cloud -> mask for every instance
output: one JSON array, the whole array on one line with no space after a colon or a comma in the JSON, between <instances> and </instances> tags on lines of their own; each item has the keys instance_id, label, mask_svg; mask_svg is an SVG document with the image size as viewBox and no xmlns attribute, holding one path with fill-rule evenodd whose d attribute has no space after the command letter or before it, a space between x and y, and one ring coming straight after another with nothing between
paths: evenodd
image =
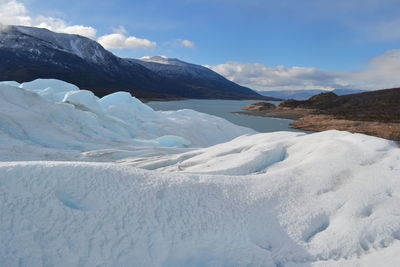
<instances>
[{"instance_id":1,"label":"cloud","mask_svg":"<svg viewBox=\"0 0 400 267\"><path fill-rule=\"evenodd\" d=\"M278 66L272 67L259 63L251 63L230 62L214 66L206 66L233 81L246 86L261 90L267 90L306 89L327 89L342 88L347 86L346 82L342 80L334 73L313 68L303 67L292 67Z\"/></svg>"},{"instance_id":2,"label":"cloud","mask_svg":"<svg viewBox=\"0 0 400 267\"><path fill-rule=\"evenodd\" d=\"M124 32L118 32L111 34L105 35L98 38L98 42L104 47L107 49L153 49L156 47L156 43L146 39L138 38L134 36L128 36L124 33L127 31L122 31Z\"/></svg>"},{"instance_id":3,"label":"cloud","mask_svg":"<svg viewBox=\"0 0 400 267\"><path fill-rule=\"evenodd\" d=\"M62 33L77 34L90 38L94 39L96 36L96 30L92 27L80 25L70 25L62 19L52 17L40 16L32 16L27 9L23 4L15 0L0 0L0 23L4 24L13 25L19 25L46 28L53 31Z\"/></svg>"},{"instance_id":4,"label":"cloud","mask_svg":"<svg viewBox=\"0 0 400 267\"><path fill-rule=\"evenodd\" d=\"M61 33L76 34L96 40L107 49L114 49L118 50L125 49L155 49L157 45L156 42L146 39L133 36L129 36L125 28L121 27L114 29L114 33L104 35L97 38L96 37L97 32L95 28L89 26L79 25L72 25L61 19L53 17L39 15L35 16L31 14L24 4L16 0L0 0L0 24L9 25L19 25L46 28L53 31ZM183 40L179 39L177 42L182 46L194 49L195 45L191 40Z\"/></svg>"},{"instance_id":5,"label":"cloud","mask_svg":"<svg viewBox=\"0 0 400 267\"><path fill-rule=\"evenodd\" d=\"M174 39L162 43L161 46L163 47L177 49L184 47L185 48L192 48L192 49L196 47L195 43L192 41L185 39Z\"/></svg>"},{"instance_id":6,"label":"cloud","mask_svg":"<svg viewBox=\"0 0 400 267\"><path fill-rule=\"evenodd\" d=\"M366 90L400 87L400 49L398 50L392 50L388 51L382 55L371 59L366 69L352 72L346 71L326 71L315 68L303 67L268 66L260 63L250 63L230 62L214 66L206 66L233 81L252 88L265 91L272 90L323 89L329 90L336 89L368 89Z\"/></svg>"},{"instance_id":7,"label":"cloud","mask_svg":"<svg viewBox=\"0 0 400 267\"><path fill-rule=\"evenodd\" d=\"M60 33L77 34L96 40L96 29L90 26L78 25L71 25L63 20L55 17L37 16L32 16L24 4L15 0L0 0L0 24L9 25L17 25L30 26L44 28ZM140 49L144 48L149 49L153 49L156 47L156 43L146 39L138 38L134 36L128 36L125 28L121 27L114 29L114 33L102 36L97 39L98 42L108 49ZM189 41L185 45L195 45Z\"/></svg>"},{"instance_id":8,"label":"cloud","mask_svg":"<svg viewBox=\"0 0 400 267\"><path fill-rule=\"evenodd\" d=\"M396 87L400 87L400 49L396 49L387 51L382 55L375 57L370 60L368 64L368 68L360 71L354 72L349 72L343 73L342 77L346 79L352 84L356 84L359 88L373 89L392 88Z\"/></svg>"},{"instance_id":9,"label":"cloud","mask_svg":"<svg viewBox=\"0 0 400 267\"><path fill-rule=\"evenodd\" d=\"M195 48L195 46L194 42L193 42L189 40L181 40L181 44L185 47L190 48Z\"/></svg>"}]
</instances>

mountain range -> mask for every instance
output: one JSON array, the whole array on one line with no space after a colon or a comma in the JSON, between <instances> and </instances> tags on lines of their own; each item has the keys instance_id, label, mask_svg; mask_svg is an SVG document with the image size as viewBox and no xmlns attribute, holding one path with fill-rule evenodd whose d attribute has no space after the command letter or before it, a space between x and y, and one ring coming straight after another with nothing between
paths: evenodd
<instances>
[{"instance_id":1,"label":"mountain range","mask_svg":"<svg viewBox=\"0 0 400 267\"><path fill-rule=\"evenodd\" d=\"M163 57L148 57L141 60L121 58L108 51L95 41L82 36L76 35L57 33L41 28L18 26L1 26L0 31L0 81L13 80L19 82L25 82L40 78L50 78L62 80L76 85L82 89L90 90L100 97L116 91L127 91L142 99L167 99L188 98L211 99L256 99L273 100L274 98L263 96L248 88L239 85L203 66L188 63L175 59L170 59Z\"/></svg>"}]
</instances>

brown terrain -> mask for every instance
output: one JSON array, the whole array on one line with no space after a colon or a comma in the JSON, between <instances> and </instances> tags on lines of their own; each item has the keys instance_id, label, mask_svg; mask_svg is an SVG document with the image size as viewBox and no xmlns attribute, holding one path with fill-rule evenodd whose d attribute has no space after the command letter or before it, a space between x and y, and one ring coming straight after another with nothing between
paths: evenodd
<instances>
[{"instance_id":1,"label":"brown terrain","mask_svg":"<svg viewBox=\"0 0 400 267\"><path fill-rule=\"evenodd\" d=\"M323 93L312 97L307 100L302 101L296 100L287 100L281 103L278 107L274 107L257 103L247 106L241 114L282 118L297 120L290 125L295 128L310 131L322 131L335 129L381 137L392 140L400 141L400 88L393 89L388 89L349 95L339 96L333 93Z\"/></svg>"},{"instance_id":2,"label":"brown terrain","mask_svg":"<svg viewBox=\"0 0 400 267\"><path fill-rule=\"evenodd\" d=\"M235 113L254 116L270 117L297 120L305 116L306 115L310 114L310 110L302 108L297 108L277 107L270 103L263 102L259 102L254 104L249 105L243 108L244 111L234 112ZM268 106L264 104L269 104Z\"/></svg>"}]
</instances>

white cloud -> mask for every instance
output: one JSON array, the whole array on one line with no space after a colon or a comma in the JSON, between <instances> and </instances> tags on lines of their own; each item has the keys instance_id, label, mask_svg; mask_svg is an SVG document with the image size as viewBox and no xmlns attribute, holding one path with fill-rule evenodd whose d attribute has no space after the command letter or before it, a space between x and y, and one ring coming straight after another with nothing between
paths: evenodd
<instances>
[{"instance_id":1,"label":"white cloud","mask_svg":"<svg viewBox=\"0 0 400 267\"><path fill-rule=\"evenodd\" d=\"M32 16L27 9L23 4L15 0L0 0L0 23L10 25L19 25L39 27L48 29L57 32L73 34L78 34L90 38L94 39L96 35L96 30L92 27L80 25L70 25L63 20L58 18L42 16Z\"/></svg>"},{"instance_id":2,"label":"white cloud","mask_svg":"<svg viewBox=\"0 0 400 267\"><path fill-rule=\"evenodd\" d=\"M400 87L400 49L386 51L383 55L372 58L369 62L367 69L355 72L348 72L341 75L346 79L352 84L355 84L361 88L374 89L385 88L389 88Z\"/></svg>"},{"instance_id":3,"label":"white cloud","mask_svg":"<svg viewBox=\"0 0 400 267\"><path fill-rule=\"evenodd\" d=\"M96 29L90 26L78 25L71 25L61 19L52 17L40 16L32 16L27 9L25 5L15 0L0 0L0 23L7 25L20 25L46 28L56 32L81 35L92 39L96 39ZM105 48L112 49L138 49L143 48L152 49L156 47L156 43L146 39L143 39L132 36L127 36L127 31L122 27L118 27L120 28L114 29L115 33L102 36L98 38L98 42L102 44Z\"/></svg>"},{"instance_id":4,"label":"white cloud","mask_svg":"<svg viewBox=\"0 0 400 267\"><path fill-rule=\"evenodd\" d=\"M110 34L102 36L98 38L98 42L104 47L107 49L153 49L156 47L156 43L146 39L143 39L132 36L127 36L123 33L121 33L117 32L117 33Z\"/></svg>"},{"instance_id":5,"label":"white cloud","mask_svg":"<svg viewBox=\"0 0 400 267\"><path fill-rule=\"evenodd\" d=\"M282 66L271 67L260 63L250 63L228 62L228 63L215 66L206 66L231 80L240 84L262 90L267 90L306 89L331 89L346 86L345 82L332 73L314 68L300 67L290 67L290 68Z\"/></svg>"},{"instance_id":6,"label":"white cloud","mask_svg":"<svg viewBox=\"0 0 400 267\"><path fill-rule=\"evenodd\" d=\"M206 66L235 82L259 90L285 90L308 89L338 89L343 88L368 89L366 90L400 87L400 49L398 50L392 50L388 51L382 55L371 59L366 69L354 72L344 71L337 72L321 70L316 68L298 67L289 67L279 66L273 67L258 63L250 63L230 62L214 66Z\"/></svg>"},{"instance_id":7,"label":"white cloud","mask_svg":"<svg viewBox=\"0 0 400 267\"><path fill-rule=\"evenodd\" d=\"M27 11L24 5L14 0L9 1L7 0L0 0L0 22L4 24L13 24L26 25L31 23L32 18L28 16L27 15Z\"/></svg>"},{"instance_id":8,"label":"white cloud","mask_svg":"<svg viewBox=\"0 0 400 267\"><path fill-rule=\"evenodd\" d=\"M129 36L125 28L121 27L114 29L114 33L101 36L96 39L96 34L97 32L95 28L89 26L79 25L72 25L63 20L58 18L31 14L24 4L16 0L0 0L0 24L9 25L19 25L46 28L56 32L81 35L98 41L101 44L108 49L153 49L157 46L156 42L151 41L147 39L140 38L133 36ZM180 46L194 48L195 44L189 40L179 40Z\"/></svg>"},{"instance_id":9,"label":"white cloud","mask_svg":"<svg viewBox=\"0 0 400 267\"><path fill-rule=\"evenodd\" d=\"M185 47L191 48L195 48L195 46L194 42L193 42L189 40L181 40L181 44Z\"/></svg>"}]
</instances>

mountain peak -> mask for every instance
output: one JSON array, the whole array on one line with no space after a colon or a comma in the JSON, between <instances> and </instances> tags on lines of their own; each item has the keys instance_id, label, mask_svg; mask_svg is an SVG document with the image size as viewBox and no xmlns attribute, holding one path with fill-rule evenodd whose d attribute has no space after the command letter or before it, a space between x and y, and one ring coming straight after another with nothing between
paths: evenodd
<instances>
[{"instance_id":1,"label":"mountain peak","mask_svg":"<svg viewBox=\"0 0 400 267\"><path fill-rule=\"evenodd\" d=\"M194 65L180 60L176 58L169 58L165 56L145 56L141 58L140 59L140 60L148 62L170 65L181 66Z\"/></svg>"},{"instance_id":2,"label":"mountain peak","mask_svg":"<svg viewBox=\"0 0 400 267\"><path fill-rule=\"evenodd\" d=\"M60 33L56 33L44 28L31 27L23 26L8 25L0 27L0 48L6 47L18 50L22 49L29 50L34 50L38 51L41 50L39 46L49 46L60 51L69 53L91 62L100 64L103 63L110 53L99 44L89 38L78 35Z\"/></svg>"}]
</instances>

